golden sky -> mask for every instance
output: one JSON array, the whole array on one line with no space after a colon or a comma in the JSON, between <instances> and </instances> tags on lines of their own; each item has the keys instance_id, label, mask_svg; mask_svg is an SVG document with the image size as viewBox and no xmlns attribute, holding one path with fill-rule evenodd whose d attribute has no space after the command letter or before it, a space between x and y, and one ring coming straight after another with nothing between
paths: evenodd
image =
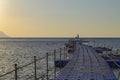
<instances>
[{"instance_id":1,"label":"golden sky","mask_svg":"<svg viewBox=\"0 0 120 80\"><path fill-rule=\"evenodd\" d=\"M12 37L72 37L76 35L76 34L80 34L80 36L85 37L120 37L120 1L118 0L72 0L26 0L0 0L0 31L1 31Z\"/></svg>"}]
</instances>

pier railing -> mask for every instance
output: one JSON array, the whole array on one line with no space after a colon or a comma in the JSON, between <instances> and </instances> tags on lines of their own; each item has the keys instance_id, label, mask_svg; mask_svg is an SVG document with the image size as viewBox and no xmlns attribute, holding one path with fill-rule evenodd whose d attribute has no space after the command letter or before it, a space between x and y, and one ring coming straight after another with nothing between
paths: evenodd
<instances>
[{"instance_id":1,"label":"pier railing","mask_svg":"<svg viewBox=\"0 0 120 80\"><path fill-rule=\"evenodd\" d=\"M115 59L114 56L110 57L112 56L108 56L110 60L113 60L113 62L118 68L119 72L117 78L117 80L119 80L120 78L120 65L118 65L116 57ZM115 65L112 65L112 69L114 66Z\"/></svg>"},{"instance_id":2,"label":"pier railing","mask_svg":"<svg viewBox=\"0 0 120 80\"><path fill-rule=\"evenodd\" d=\"M0 75L0 80L30 80L28 79L33 80L47 80L52 79L56 77L57 73L61 71L61 68L59 68L59 69L55 67L55 59L56 61L58 57L59 57L59 60L64 59L64 60L67 59L67 49L65 46L64 48L60 48L60 49L52 51L53 52L46 53L46 55L40 58L39 58L36 56L34 56L32 61L28 63L21 66L18 66L21 64L14 64L14 69L9 71L5 73ZM27 74L24 75L25 71L26 73L27 71L23 69L27 68L25 69L30 68L30 70L31 72ZM42 66L38 66L38 64L41 65L40 64L44 66L42 68ZM43 64L39 63L42 62L43 62ZM58 56L56 55L60 55Z\"/></svg>"},{"instance_id":3,"label":"pier railing","mask_svg":"<svg viewBox=\"0 0 120 80\"><path fill-rule=\"evenodd\" d=\"M107 48L112 50L110 51L104 51L105 53L104 54L108 52L113 54L116 55L120 55L120 50L118 49L112 49L114 48L110 45L105 44L101 43L98 43L94 41L94 42L89 43L88 45L96 48L97 47L102 47ZM113 69L115 63L115 65L116 65L118 69L117 68L118 75L116 76L117 80L120 80L120 65L118 65L117 60L114 56L105 55L109 58L109 60L113 61L114 64L112 66Z\"/></svg>"}]
</instances>

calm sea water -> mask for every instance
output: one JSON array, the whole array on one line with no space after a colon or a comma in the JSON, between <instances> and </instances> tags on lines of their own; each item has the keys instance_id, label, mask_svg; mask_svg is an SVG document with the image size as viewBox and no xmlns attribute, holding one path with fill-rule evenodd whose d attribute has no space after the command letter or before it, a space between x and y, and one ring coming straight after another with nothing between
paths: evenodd
<instances>
[{"instance_id":1,"label":"calm sea water","mask_svg":"<svg viewBox=\"0 0 120 80\"><path fill-rule=\"evenodd\" d=\"M92 42L94 42L104 44L111 46L115 49L120 49L120 38L92 38L90 39L85 39Z\"/></svg>"},{"instance_id":2,"label":"calm sea water","mask_svg":"<svg viewBox=\"0 0 120 80\"><path fill-rule=\"evenodd\" d=\"M59 48L64 47L64 44L70 39L65 38L54 39L47 38L49 39L37 39L31 38L33 39L0 39L0 75L1 75L7 72L12 70L13 68L14 70L14 65L15 63L19 65L17 66L21 66L30 62L33 61L33 56L37 56L37 58L40 58L46 55L45 53L50 52L48 53L54 52L52 51L56 49L59 50ZM102 46L102 44L106 44L111 46L115 49L120 49L120 38L82 38L83 40L87 40L91 42L100 43ZM18 72L19 78L19 80L35 80L31 78L34 73L34 68L33 70L34 66L32 65L29 66L18 71L19 73ZM44 59L41 61L37 62L37 69L38 73L36 74L40 75L44 73L45 73L45 59ZM14 72L11 74L7 75L3 77L0 77L0 80L14 80ZM52 57L49 62L51 65L53 64Z\"/></svg>"}]
</instances>

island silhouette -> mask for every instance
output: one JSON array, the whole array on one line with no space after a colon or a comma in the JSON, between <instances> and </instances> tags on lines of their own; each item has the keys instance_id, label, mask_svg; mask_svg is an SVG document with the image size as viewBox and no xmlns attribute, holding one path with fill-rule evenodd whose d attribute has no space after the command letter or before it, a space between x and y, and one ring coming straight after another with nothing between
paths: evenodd
<instances>
[{"instance_id":1,"label":"island silhouette","mask_svg":"<svg viewBox=\"0 0 120 80\"><path fill-rule=\"evenodd\" d=\"M7 37L9 36L4 33L5 32L0 31L0 37Z\"/></svg>"}]
</instances>

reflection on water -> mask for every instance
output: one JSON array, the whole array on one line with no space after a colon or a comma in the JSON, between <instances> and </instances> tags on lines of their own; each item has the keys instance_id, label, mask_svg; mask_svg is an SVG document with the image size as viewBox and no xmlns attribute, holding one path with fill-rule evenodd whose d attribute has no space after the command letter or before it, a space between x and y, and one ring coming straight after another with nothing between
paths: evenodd
<instances>
[{"instance_id":1,"label":"reflection on water","mask_svg":"<svg viewBox=\"0 0 120 80\"><path fill-rule=\"evenodd\" d=\"M33 61L33 56L37 56L37 58L39 58L45 56L46 51L47 52L51 52L52 50L52 53L54 49L58 49L64 46L65 41L53 41L55 42L51 41L53 42L49 41L0 41L0 74L2 74L12 70L13 68L14 70L14 65L15 63L19 65L17 66L21 66L22 65L30 62ZM26 80L27 78L26 76L28 76L28 79L31 75L32 74L34 74L33 71L34 73L33 69L34 71L33 67L34 69L33 65L30 65L30 66L23 69L24 70L19 70L19 74L18 74L20 79L22 80ZM46 67L44 67L45 65L45 59L44 59L40 62L36 62L38 63L37 66L38 66L37 69L38 72L44 72L44 69L42 69ZM14 79L14 73L11 74L13 75L8 75L2 78L0 78L0 80L10 80L11 77L11 80Z\"/></svg>"}]
</instances>

